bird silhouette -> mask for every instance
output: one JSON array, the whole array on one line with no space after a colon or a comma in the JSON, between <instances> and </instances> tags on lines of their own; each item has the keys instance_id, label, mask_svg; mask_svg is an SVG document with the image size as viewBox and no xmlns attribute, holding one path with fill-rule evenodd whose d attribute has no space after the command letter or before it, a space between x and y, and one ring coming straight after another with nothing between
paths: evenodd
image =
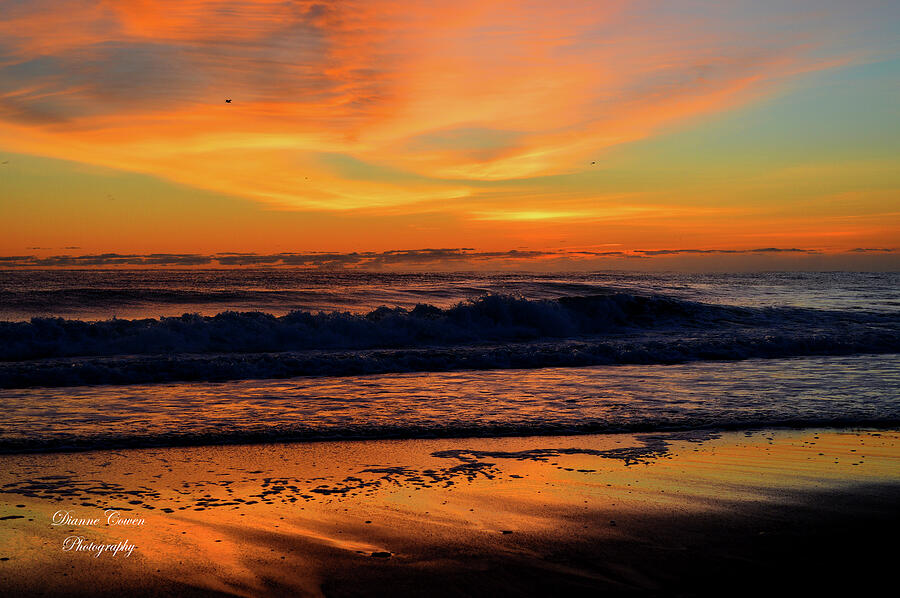
<instances>
[{"instance_id":1,"label":"bird silhouette","mask_svg":"<svg viewBox=\"0 0 900 598\"><path fill-rule=\"evenodd\" d=\"M230 103L228 104L232 103L232 100L231 99L225 99L225 103Z\"/></svg>"}]
</instances>

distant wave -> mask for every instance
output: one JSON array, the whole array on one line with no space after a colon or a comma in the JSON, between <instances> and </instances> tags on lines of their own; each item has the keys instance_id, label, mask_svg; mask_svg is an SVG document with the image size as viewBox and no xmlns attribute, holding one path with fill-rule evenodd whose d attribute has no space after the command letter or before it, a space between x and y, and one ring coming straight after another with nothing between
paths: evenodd
<instances>
[{"instance_id":1,"label":"distant wave","mask_svg":"<svg viewBox=\"0 0 900 598\"><path fill-rule=\"evenodd\" d=\"M36 318L28 322L0 322L0 388L288 377L307 375L332 376L395 372L679 362L704 360L900 352L900 325L892 315L793 308L753 308L704 304L663 296L614 293L552 300L531 300L494 294L444 310L424 304L411 309L381 307L367 314L295 312L279 317L259 312L226 312L213 316L186 315L172 318L87 322L57 318Z\"/></svg>"},{"instance_id":2,"label":"distant wave","mask_svg":"<svg viewBox=\"0 0 900 598\"><path fill-rule=\"evenodd\" d=\"M552 298L564 295L582 295L605 290L593 284L559 281L498 282L484 281L485 285L459 284L450 286L404 285L401 278L381 287L309 285L309 281L290 281L296 284L285 287L264 288L260 286L209 288L209 283L192 288L136 285L105 287L101 284L89 287L84 283L58 288L32 288L0 289L0 306L12 311L32 311L77 310L87 307L112 310L137 305L150 306L187 305L210 306L226 304L264 306L271 309L286 306L353 303L362 299L381 299L384 304L396 302L403 304L413 297L421 301L448 299L457 301L461 298L482 296L490 293L494 284L517 287L504 292L524 292L531 298Z\"/></svg>"},{"instance_id":3,"label":"distant wave","mask_svg":"<svg viewBox=\"0 0 900 598\"><path fill-rule=\"evenodd\" d=\"M137 304L209 304L243 302L271 303L320 299L327 291L275 289L202 290L147 288L83 288L73 287L61 289L30 289L26 291L0 291L0 303L10 308L37 308L51 306L55 308L68 308L87 305L98 306L111 306Z\"/></svg>"}]
</instances>

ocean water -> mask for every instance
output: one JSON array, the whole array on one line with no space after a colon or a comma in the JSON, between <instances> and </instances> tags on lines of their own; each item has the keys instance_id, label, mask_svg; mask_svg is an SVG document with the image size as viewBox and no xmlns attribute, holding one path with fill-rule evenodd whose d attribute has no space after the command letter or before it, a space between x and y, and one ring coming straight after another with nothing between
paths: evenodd
<instances>
[{"instance_id":1,"label":"ocean water","mask_svg":"<svg viewBox=\"0 0 900 598\"><path fill-rule=\"evenodd\" d=\"M610 272L569 274L312 272L295 270L232 270L218 271L0 271L0 451L13 451L311 439L571 433L788 426L894 426L900 422L900 273L647 274Z\"/></svg>"}]
</instances>

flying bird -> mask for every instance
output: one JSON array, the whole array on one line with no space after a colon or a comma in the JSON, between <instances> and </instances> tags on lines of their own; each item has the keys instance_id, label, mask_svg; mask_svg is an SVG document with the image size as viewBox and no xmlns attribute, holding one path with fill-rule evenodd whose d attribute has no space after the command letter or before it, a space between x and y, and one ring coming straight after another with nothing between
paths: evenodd
<instances>
[{"instance_id":1,"label":"flying bird","mask_svg":"<svg viewBox=\"0 0 900 598\"><path fill-rule=\"evenodd\" d=\"M225 103L229 103L229 104L233 101L230 99L225 99Z\"/></svg>"}]
</instances>

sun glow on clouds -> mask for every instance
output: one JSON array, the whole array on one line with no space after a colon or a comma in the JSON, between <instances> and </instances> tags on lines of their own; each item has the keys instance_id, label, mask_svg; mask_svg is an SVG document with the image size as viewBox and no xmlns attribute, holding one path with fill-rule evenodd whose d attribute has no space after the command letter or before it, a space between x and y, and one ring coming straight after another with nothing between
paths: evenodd
<instances>
[{"instance_id":1,"label":"sun glow on clouds","mask_svg":"<svg viewBox=\"0 0 900 598\"><path fill-rule=\"evenodd\" d=\"M27 3L1 2L0 41L0 145L8 150L62 158L150 174L202 188L239 195L285 208L338 210L385 207L480 196L485 184L585 171L608 148L645 137L687 119L736 107L798 73L833 64L813 54L802 29L787 37L768 33L769 20L760 14L737 27L697 15L657 14L655 3L616 1L598 3L570 0L547 2L472 0L418 3L383 0L320 2L166 0L97 2L41 0ZM594 211L589 188L580 208L512 211L506 220L580 218ZM497 219L503 209L473 212L475 219Z\"/></svg>"},{"instance_id":2,"label":"sun glow on clouds","mask_svg":"<svg viewBox=\"0 0 900 598\"><path fill-rule=\"evenodd\" d=\"M537 209L527 210L513 209L502 211L496 211L472 212L474 220L521 222L554 220L567 221L597 221L623 218L652 211L653 208L620 206L609 208L605 207L588 210L557 210Z\"/></svg>"},{"instance_id":3,"label":"sun glow on clouds","mask_svg":"<svg viewBox=\"0 0 900 598\"><path fill-rule=\"evenodd\" d=\"M886 260L896 255L850 253L854 248L893 247L900 225L896 204L900 181L900 129L895 100L900 63L895 28L900 9L882 0L793 0L723 0L719 2L636 0L467 0L423 2L392 0L277 1L143 0L0 0L0 255L32 255L28 247L82 247L86 255L145 256L118 258L152 265L170 253L190 262L222 252L244 252L251 257L204 259L209 264L241 260L293 263L316 251L341 256L368 252L371 263L407 265L434 255L395 253L396 247L475 247L476 251L437 256L461 264L499 260L556 264L559 247L616 247L592 257L634 264L703 258L791 260L789 252L753 253L761 247L806 247L813 262L828 254Z\"/></svg>"}]
</instances>

